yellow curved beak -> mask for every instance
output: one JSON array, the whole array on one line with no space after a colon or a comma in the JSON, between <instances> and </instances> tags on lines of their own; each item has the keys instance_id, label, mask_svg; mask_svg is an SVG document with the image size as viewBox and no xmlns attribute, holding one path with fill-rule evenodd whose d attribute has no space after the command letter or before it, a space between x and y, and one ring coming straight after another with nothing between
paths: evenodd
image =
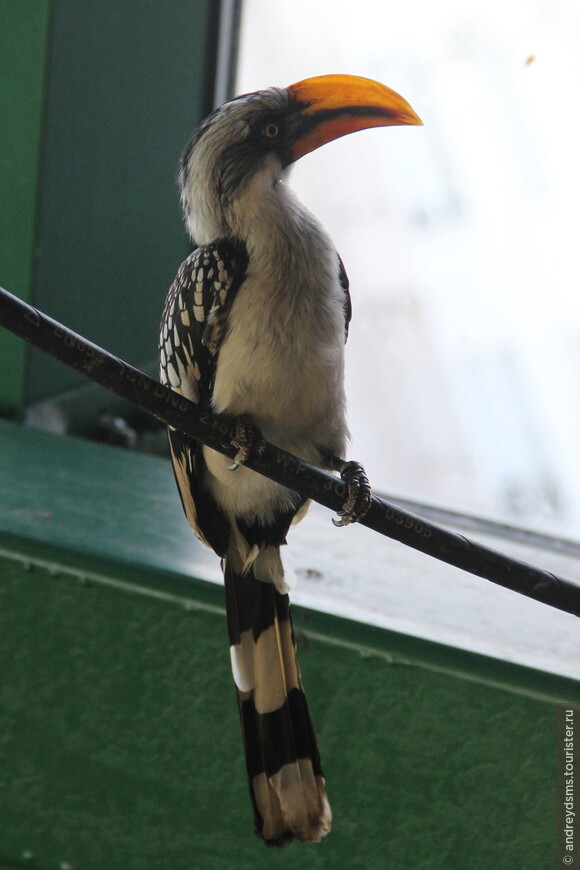
<instances>
[{"instance_id":1,"label":"yellow curved beak","mask_svg":"<svg viewBox=\"0 0 580 870\"><path fill-rule=\"evenodd\" d=\"M319 147L333 140L356 131L376 126L423 125L421 120L406 100L393 90L375 80L349 75L327 75L307 79L292 85L287 90L300 108L301 123L299 132L292 145L292 159L296 160Z\"/></svg>"}]
</instances>

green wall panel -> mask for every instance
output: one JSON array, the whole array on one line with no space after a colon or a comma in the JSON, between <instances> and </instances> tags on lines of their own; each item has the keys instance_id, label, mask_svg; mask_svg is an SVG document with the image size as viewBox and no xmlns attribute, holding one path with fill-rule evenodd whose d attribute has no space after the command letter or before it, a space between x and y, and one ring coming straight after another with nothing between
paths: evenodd
<instances>
[{"instance_id":1,"label":"green wall panel","mask_svg":"<svg viewBox=\"0 0 580 870\"><path fill-rule=\"evenodd\" d=\"M48 22L48 0L27 0L21 3L10 0L0 0L0 284L25 299L30 299L33 283L37 201L43 108L43 94ZM21 406L24 396L26 345L3 329L0 333L0 413L5 413Z\"/></svg>"},{"instance_id":2,"label":"green wall panel","mask_svg":"<svg viewBox=\"0 0 580 870\"><path fill-rule=\"evenodd\" d=\"M202 0L53 0L46 100L46 120L39 221L39 255L35 301L41 309L138 365L156 356L158 324L166 292L187 249L180 213L176 176L180 154L193 127L210 108L218 4ZM83 381L80 376L32 350L27 391L28 402L44 399Z\"/></svg>"},{"instance_id":3,"label":"green wall panel","mask_svg":"<svg viewBox=\"0 0 580 870\"><path fill-rule=\"evenodd\" d=\"M187 529L167 461L73 439L60 438L3 422L0 433L0 865L38 870L167 870L249 870L313 868L356 870L415 867L425 870L545 870L554 863L556 702L580 700L580 686L572 681L302 608L294 610L303 676L318 735L335 819L332 832L320 845L294 845L280 853L268 850L254 837L229 660L222 587L190 576L216 562Z\"/></svg>"},{"instance_id":4,"label":"green wall panel","mask_svg":"<svg viewBox=\"0 0 580 870\"><path fill-rule=\"evenodd\" d=\"M139 366L156 359L158 325L167 290L189 247L182 224L176 176L180 155L193 128L212 107L217 58L220 3L207 0L37 0L0 0L0 285L28 299L53 316ZM83 377L0 331L0 414L18 414L31 405L84 385Z\"/></svg>"},{"instance_id":5,"label":"green wall panel","mask_svg":"<svg viewBox=\"0 0 580 870\"><path fill-rule=\"evenodd\" d=\"M280 855L268 850L253 836L223 615L187 609L182 601L167 601L95 584L29 564L28 570L7 558L0 561L1 651L3 673L0 763L2 778L0 856L12 866L119 870L213 868L313 867L376 870L387 867L441 868L445 870L541 870L550 866L554 848L555 722L553 705L433 671L310 638L300 651L303 673L320 741L334 816L334 829L320 846L293 846ZM308 638L308 625L299 621L300 637ZM35 856L34 865L21 860L28 852Z\"/></svg>"}]
</instances>

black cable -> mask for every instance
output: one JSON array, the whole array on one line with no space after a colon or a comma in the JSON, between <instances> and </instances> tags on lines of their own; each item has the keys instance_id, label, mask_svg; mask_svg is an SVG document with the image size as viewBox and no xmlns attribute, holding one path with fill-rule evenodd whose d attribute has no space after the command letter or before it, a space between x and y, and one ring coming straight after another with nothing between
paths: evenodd
<instances>
[{"instance_id":1,"label":"black cable","mask_svg":"<svg viewBox=\"0 0 580 870\"><path fill-rule=\"evenodd\" d=\"M39 349L77 370L102 386L185 434L232 458L237 451L230 442L230 422L203 410L167 387L78 335L0 287L0 324ZM541 569L506 556L373 495L372 506L361 524L424 553L499 585L576 616L580 616L580 586ZM346 497L346 484L329 473L313 466L266 442L265 448L259 457L251 456L246 463L248 467L295 491L337 512L341 509Z\"/></svg>"}]
</instances>

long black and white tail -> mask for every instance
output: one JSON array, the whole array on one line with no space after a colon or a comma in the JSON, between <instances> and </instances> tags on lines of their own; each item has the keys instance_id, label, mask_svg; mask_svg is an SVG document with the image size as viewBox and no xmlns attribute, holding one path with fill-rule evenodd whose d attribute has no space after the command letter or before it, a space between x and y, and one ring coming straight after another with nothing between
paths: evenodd
<instances>
[{"instance_id":1,"label":"long black and white tail","mask_svg":"<svg viewBox=\"0 0 580 870\"><path fill-rule=\"evenodd\" d=\"M237 691L250 791L254 807L256 832L268 845L281 847L295 839L302 841L319 841L331 828L331 810L327 799L316 740L301 682L289 605L279 547L266 547L248 557L248 548L241 546L233 539L223 562L232 668Z\"/></svg>"}]
</instances>

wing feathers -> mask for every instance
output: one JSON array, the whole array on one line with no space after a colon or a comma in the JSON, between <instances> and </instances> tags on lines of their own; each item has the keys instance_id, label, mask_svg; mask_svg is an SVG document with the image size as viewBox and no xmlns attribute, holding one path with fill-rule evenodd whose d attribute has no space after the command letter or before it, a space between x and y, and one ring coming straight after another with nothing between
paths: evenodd
<instances>
[{"instance_id":1,"label":"wing feathers","mask_svg":"<svg viewBox=\"0 0 580 870\"><path fill-rule=\"evenodd\" d=\"M181 265L167 296L160 327L160 380L182 395L203 406L209 406L215 373L215 359L227 327L227 317L236 293L245 278L248 259L245 246L227 239L195 249ZM203 487L205 465L200 445L170 430L169 435L173 467L186 517L199 538L223 556L229 539L229 523L209 493Z\"/></svg>"}]
</instances>

